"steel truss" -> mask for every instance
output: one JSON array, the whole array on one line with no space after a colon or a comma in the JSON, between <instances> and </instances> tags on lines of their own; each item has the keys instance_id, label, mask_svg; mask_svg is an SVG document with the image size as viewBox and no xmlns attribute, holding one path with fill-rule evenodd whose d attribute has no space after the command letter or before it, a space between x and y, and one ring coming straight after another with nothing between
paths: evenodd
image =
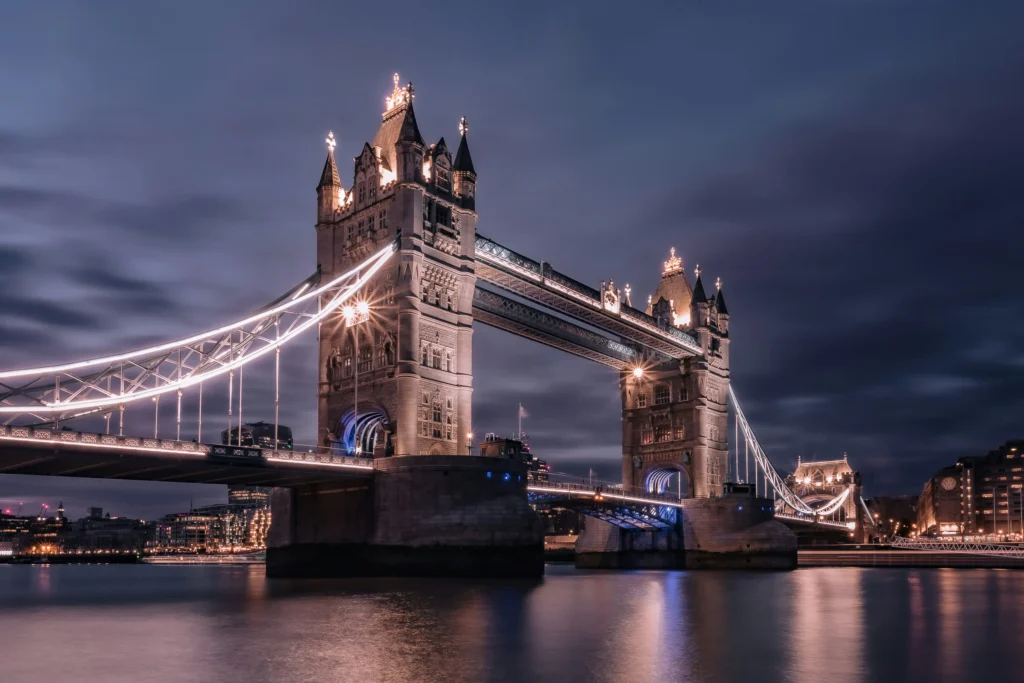
<instances>
[{"instance_id":1,"label":"steel truss","mask_svg":"<svg viewBox=\"0 0 1024 683\"><path fill-rule=\"evenodd\" d=\"M319 272L312 275L253 315L233 323L184 339L121 354L55 366L0 372L0 415L8 425L20 416L28 415L45 422L53 422L98 412L109 412L128 403L148 399L157 400L163 394L177 392L179 404L182 390L218 376L233 373L247 364L283 346L308 329L315 326L355 295L396 251L392 243L355 268L321 285Z\"/></svg>"},{"instance_id":2,"label":"steel truss","mask_svg":"<svg viewBox=\"0 0 1024 683\"><path fill-rule=\"evenodd\" d=\"M609 310L602 304L600 292L553 270L549 264L538 262L521 255L485 237L476 235L476 275L479 280L514 293L538 304L655 352L677 359L701 355L702 349L693 335L670 326L666 328L659 327L656 319L623 303L617 310Z\"/></svg>"},{"instance_id":3,"label":"steel truss","mask_svg":"<svg viewBox=\"0 0 1024 683\"><path fill-rule=\"evenodd\" d=\"M474 320L587 359L592 360L621 371L629 370L641 361L641 353L638 349L608 338L526 304L478 286L474 292L473 306Z\"/></svg>"},{"instance_id":4,"label":"steel truss","mask_svg":"<svg viewBox=\"0 0 1024 683\"><path fill-rule=\"evenodd\" d=\"M973 542L960 539L936 539L896 537L891 543L891 547L900 549L939 552L947 552L1020 558L1024 558L1024 547L1017 545Z\"/></svg>"}]
</instances>

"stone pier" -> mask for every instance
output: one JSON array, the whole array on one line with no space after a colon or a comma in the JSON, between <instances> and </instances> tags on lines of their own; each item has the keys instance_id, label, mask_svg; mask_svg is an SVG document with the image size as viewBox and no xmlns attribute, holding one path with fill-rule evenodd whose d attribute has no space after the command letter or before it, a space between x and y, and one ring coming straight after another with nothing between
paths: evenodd
<instances>
[{"instance_id":1,"label":"stone pier","mask_svg":"<svg viewBox=\"0 0 1024 683\"><path fill-rule=\"evenodd\" d=\"M576 545L576 566L582 568L638 569L795 569L797 561L797 539L786 526L774 519L773 502L768 499L743 497L684 499L679 521L673 529L662 531L645 531L627 530L601 520L588 517Z\"/></svg>"},{"instance_id":2,"label":"stone pier","mask_svg":"<svg viewBox=\"0 0 1024 683\"><path fill-rule=\"evenodd\" d=\"M272 499L272 525L268 536L267 573L268 577L422 576L535 577L543 575L543 535L537 515L527 504L525 466L509 460L471 456L403 456L377 459L372 477L274 491Z\"/></svg>"}]
</instances>

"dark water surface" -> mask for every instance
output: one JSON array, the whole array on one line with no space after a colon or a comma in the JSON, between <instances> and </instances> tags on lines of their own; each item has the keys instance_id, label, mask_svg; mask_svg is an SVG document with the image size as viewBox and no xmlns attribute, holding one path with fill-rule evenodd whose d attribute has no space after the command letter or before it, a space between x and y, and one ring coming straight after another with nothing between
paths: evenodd
<instances>
[{"instance_id":1,"label":"dark water surface","mask_svg":"<svg viewBox=\"0 0 1024 683\"><path fill-rule=\"evenodd\" d=\"M627 682L816 683L934 681L1024 681L1024 572L996 570L916 570L823 568L784 573L590 572L550 565L542 582L379 579L320 582L267 581L262 567L164 566L0 566L0 681L223 682L390 681Z\"/></svg>"}]
</instances>

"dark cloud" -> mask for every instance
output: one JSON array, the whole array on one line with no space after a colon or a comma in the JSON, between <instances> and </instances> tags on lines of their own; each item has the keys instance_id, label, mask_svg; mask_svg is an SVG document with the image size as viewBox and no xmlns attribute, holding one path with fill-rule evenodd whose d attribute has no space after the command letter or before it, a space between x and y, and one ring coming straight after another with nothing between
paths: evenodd
<instances>
[{"instance_id":1,"label":"dark cloud","mask_svg":"<svg viewBox=\"0 0 1024 683\"><path fill-rule=\"evenodd\" d=\"M752 158L737 160L737 170L681 191L657 218L706 226L716 261L726 261L734 332L734 385L750 402L767 444L786 454L825 457L849 450L874 484L912 489L933 469L958 456L987 449L1016 434L1024 399L1020 392L1024 371L1009 351L1024 342L1018 319L1024 308L1024 289L1019 284L1019 255L1024 248L1020 226L1024 220L1024 134L1017 123L1024 114L1024 96L1004 86L1024 76L1024 60L952 79L872 93L855 109L829 120L812 122ZM980 406L1014 406L998 415Z\"/></svg>"},{"instance_id":2,"label":"dark cloud","mask_svg":"<svg viewBox=\"0 0 1024 683\"><path fill-rule=\"evenodd\" d=\"M1024 363L1024 289L1019 285L1024 151L1020 3L994 0L981 7L933 2L925 20L917 7L893 5L884 18L862 3L825 3L798 9L760 3L660 7L657 20L610 3L536 5L529 12L479 5L347 7L325 2L298 14L273 3L250 3L246 11L184 3L158 8L110 2L84 13L25 5L0 26L0 62L20 65L0 75L5 104L0 114L0 341L7 363L24 365L167 340L227 322L275 297L315 267L314 194L328 128L340 137L339 159L355 154L373 132L393 70L415 81L419 123L426 139L454 135L458 115L469 116L474 160L479 168L480 231L584 281L629 281L638 295L653 289L669 245L725 282L733 320L733 381L762 440L783 470L799 456L833 457L845 451L868 478L869 492L916 489L931 470L959 455L979 453L1019 434ZM474 357L474 430L510 433L520 400L532 414L525 425L538 452L560 470L618 478L620 430L617 381L608 370L488 329L478 329ZM302 440L315 438L315 342L310 338L283 353L282 418ZM32 486L71 487L82 501L141 505L138 484L40 481ZM398 15L454 49L424 49L421 41L392 40L382 53L378 27ZM274 406L267 366L246 375L246 414L267 420ZM227 423L227 386L208 386L205 405L217 432ZM140 408L127 415L132 430L152 429L152 413ZM163 406L160 431L175 430L172 411ZM18 488L20 479L1 478L0 497ZM145 40L124 27L147 25ZM194 397L186 397L185 414L194 416Z\"/></svg>"}]
</instances>

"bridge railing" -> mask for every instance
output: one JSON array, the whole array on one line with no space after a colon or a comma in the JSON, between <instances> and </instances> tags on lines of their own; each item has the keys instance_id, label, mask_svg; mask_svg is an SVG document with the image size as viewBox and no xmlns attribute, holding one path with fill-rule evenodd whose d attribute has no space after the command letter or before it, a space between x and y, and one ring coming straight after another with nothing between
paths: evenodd
<instances>
[{"instance_id":1,"label":"bridge railing","mask_svg":"<svg viewBox=\"0 0 1024 683\"><path fill-rule=\"evenodd\" d=\"M171 456L227 457L241 460L252 459L273 462L285 462L373 470L373 459L326 453L320 453L285 450L275 450L167 439L115 435L73 431L46 427L0 426L0 441L61 444L99 450L120 451L126 450L158 453Z\"/></svg>"},{"instance_id":2,"label":"bridge railing","mask_svg":"<svg viewBox=\"0 0 1024 683\"><path fill-rule=\"evenodd\" d=\"M896 536L890 543L891 548L937 552L950 552L983 555L1024 558L1024 546L1016 544L1003 544L971 541L960 537L952 538L909 538Z\"/></svg>"},{"instance_id":3,"label":"bridge railing","mask_svg":"<svg viewBox=\"0 0 1024 683\"><path fill-rule=\"evenodd\" d=\"M776 510L775 515L776 519L786 520L812 525L824 526L837 529L850 530L856 527L853 521L847 522L836 521L810 515L801 515L782 512Z\"/></svg>"},{"instance_id":4,"label":"bridge railing","mask_svg":"<svg viewBox=\"0 0 1024 683\"><path fill-rule=\"evenodd\" d=\"M617 487L550 481L543 482L530 479L528 483L528 490L539 492L564 493L568 495L583 495L608 500L619 500L630 503L647 503L659 505L667 505L675 507L682 507L680 499L669 494L641 493L631 493Z\"/></svg>"}]
</instances>

